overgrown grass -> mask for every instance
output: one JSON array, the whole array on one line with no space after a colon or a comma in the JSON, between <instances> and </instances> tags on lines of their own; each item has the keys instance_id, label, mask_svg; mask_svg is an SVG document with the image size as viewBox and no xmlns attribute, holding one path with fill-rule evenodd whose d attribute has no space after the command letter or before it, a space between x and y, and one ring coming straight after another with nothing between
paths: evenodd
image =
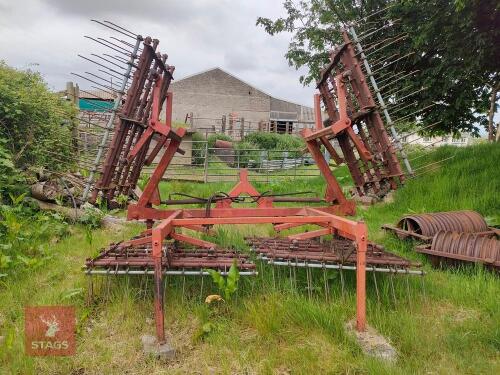
<instances>
[{"instance_id":1,"label":"overgrown grass","mask_svg":"<svg viewBox=\"0 0 500 375\"><path fill-rule=\"evenodd\" d=\"M365 356L345 328L345 323L355 317L355 278L353 273L316 270L312 275L311 295L307 290L306 274L303 269L291 274L288 269L258 265L259 278L243 278L235 298L226 306L206 306L203 302L207 294L216 293L217 289L208 278L168 278L166 292L166 328L178 353L178 359L168 365L142 355L139 337L144 333L154 333L151 279L141 277L115 278L94 278L95 299L89 306L85 304L87 281L79 268L86 257L96 254L100 246L129 236L137 231L135 227L118 232L96 231L92 247L87 243L82 229L75 227L71 236L53 246L54 261L44 267L2 282L0 289L0 336L5 336L0 345L0 373L69 373L90 374L113 373L249 373L280 374L352 373L373 374L500 374L500 282L496 274L473 266L444 270L431 268L426 259L412 252L412 245L380 231L380 224L394 222L402 213L473 208L495 221L498 217L500 204L498 193L500 181L496 161L500 160L499 147L495 145L482 145L464 149L441 149L424 157L430 161L457 154L441 171L409 181L395 196L395 202L359 211L358 217L368 221L371 239L376 239L394 252L424 263L426 278L383 275L368 274L368 322L387 337L398 351L399 360L393 365ZM78 328L77 355L67 358L25 357L23 346L23 306L45 304L68 304L77 306ZM219 227L214 240L226 246L245 247L241 237L248 235L271 235L270 226ZM171 182L162 185L162 194L173 190L206 197L220 190L227 191L232 184L194 184ZM318 181L274 181L270 184L256 184L260 191L287 192L305 189L321 193L325 187ZM209 321L214 326L208 334L200 336L200 327ZM324 293L325 277L328 283L328 293ZM343 168L335 172L346 176Z\"/></svg>"}]
</instances>

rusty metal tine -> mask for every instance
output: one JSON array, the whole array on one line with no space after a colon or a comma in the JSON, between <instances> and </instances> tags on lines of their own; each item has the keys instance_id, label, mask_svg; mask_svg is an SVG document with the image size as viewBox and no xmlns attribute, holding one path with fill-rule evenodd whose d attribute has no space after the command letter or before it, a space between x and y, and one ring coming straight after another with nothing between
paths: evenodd
<instances>
[{"instance_id":1,"label":"rusty metal tine","mask_svg":"<svg viewBox=\"0 0 500 375\"><path fill-rule=\"evenodd\" d=\"M382 47L378 47L377 50L370 53L366 54L366 57L368 57L391 45L407 38L408 38L408 34L402 34L402 35L398 37L388 38L377 44L382 44ZM393 40L387 43L384 42L388 40L389 39L393 39Z\"/></svg>"},{"instance_id":2,"label":"rusty metal tine","mask_svg":"<svg viewBox=\"0 0 500 375\"><path fill-rule=\"evenodd\" d=\"M86 94L96 98L96 99L105 100L107 99L105 99L100 96L90 92L82 89L80 87L80 92L86 93Z\"/></svg>"},{"instance_id":3,"label":"rusty metal tine","mask_svg":"<svg viewBox=\"0 0 500 375\"><path fill-rule=\"evenodd\" d=\"M378 80L377 78L377 83L380 84L387 81L392 81L392 79L393 79L400 76L404 74L405 73L401 71L401 72L394 73L390 72L384 75L379 76Z\"/></svg>"},{"instance_id":4,"label":"rusty metal tine","mask_svg":"<svg viewBox=\"0 0 500 375\"><path fill-rule=\"evenodd\" d=\"M394 284L394 277L395 273L391 272L389 275L389 278L392 295L393 296L394 306L397 306L397 301Z\"/></svg>"},{"instance_id":5,"label":"rusty metal tine","mask_svg":"<svg viewBox=\"0 0 500 375\"><path fill-rule=\"evenodd\" d=\"M431 128L432 127L442 122L444 120L440 120L436 122L421 128L413 132L406 134L405 135L405 136L409 136L417 133L425 129ZM414 142L412 141L408 142L406 143L409 143Z\"/></svg>"},{"instance_id":6,"label":"rusty metal tine","mask_svg":"<svg viewBox=\"0 0 500 375\"><path fill-rule=\"evenodd\" d=\"M141 41L142 39L143 38L139 36L141 35L135 35L131 33L129 34L119 30L118 28L115 28L100 21L93 19L91 19L91 21L97 23L123 35L133 39L136 39L140 37ZM131 34L133 35L130 35Z\"/></svg>"},{"instance_id":7,"label":"rusty metal tine","mask_svg":"<svg viewBox=\"0 0 500 375\"><path fill-rule=\"evenodd\" d=\"M395 111L390 110L392 115L412 106L415 106L419 104L417 103L419 102L415 101L408 104L402 103L400 104L402 105L401 107L397 106L391 108L399 108ZM404 104L406 105L403 105Z\"/></svg>"},{"instance_id":8,"label":"rusty metal tine","mask_svg":"<svg viewBox=\"0 0 500 375\"><path fill-rule=\"evenodd\" d=\"M124 44L129 47L134 48L134 45L131 43L129 43L123 40L117 38L113 36L110 36L110 38L119 42L123 44ZM142 48L138 48L138 51L139 53L142 52Z\"/></svg>"},{"instance_id":9,"label":"rusty metal tine","mask_svg":"<svg viewBox=\"0 0 500 375\"><path fill-rule=\"evenodd\" d=\"M342 299L344 299L344 292L345 285L342 266L342 262L340 265L339 271L340 270L341 287L341 291Z\"/></svg>"},{"instance_id":10,"label":"rusty metal tine","mask_svg":"<svg viewBox=\"0 0 500 375\"><path fill-rule=\"evenodd\" d=\"M81 78L93 83L99 86L98 88L99 90L99 87L103 88L103 91L112 94L110 95L114 95L113 92L107 91L107 89L109 89L115 92L119 92L113 88L109 86L105 86L105 85L99 82L97 82L89 78L73 72L69 73L71 74Z\"/></svg>"},{"instance_id":11,"label":"rusty metal tine","mask_svg":"<svg viewBox=\"0 0 500 375\"><path fill-rule=\"evenodd\" d=\"M372 69L373 68L379 65L383 64L388 61L391 61L392 58L399 56L399 53L396 53L382 60L370 60L371 64ZM373 72L373 73L374 74L376 71ZM367 58L367 55L366 56Z\"/></svg>"},{"instance_id":12,"label":"rusty metal tine","mask_svg":"<svg viewBox=\"0 0 500 375\"><path fill-rule=\"evenodd\" d=\"M366 16L360 19L355 21L356 23L362 21L365 23L364 21L365 21L370 18L393 7L396 4L392 4L386 7L369 14Z\"/></svg>"},{"instance_id":13,"label":"rusty metal tine","mask_svg":"<svg viewBox=\"0 0 500 375\"><path fill-rule=\"evenodd\" d=\"M424 91L428 89L428 87L422 87L422 88L411 93L396 100L397 101L393 104L400 102L401 102L405 99L414 95L420 92ZM392 106L394 105L389 105Z\"/></svg>"},{"instance_id":14,"label":"rusty metal tine","mask_svg":"<svg viewBox=\"0 0 500 375\"><path fill-rule=\"evenodd\" d=\"M107 66L93 60L89 58L82 55L78 54L78 56L93 63L109 70L115 73L120 75L124 75L124 73L123 72L119 72Z\"/></svg>"},{"instance_id":15,"label":"rusty metal tine","mask_svg":"<svg viewBox=\"0 0 500 375\"><path fill-rule=\"evenodd\" d=\"M406 280L407 294L406 292L408 299L408 304L411 311L412 308L411 297L411 293L409 283L409 274L406 275Z\"/></svg>"},{"instance_id":16,"label":"rusty metal tine","mask_svg":"<svg viewBox=\"0 0 500 375\"><path fill-rule=\"evenodd\" d=\"M387 87L390 86L396 82L400 81L400 80L405 78L416 73L420 72L420 70L415 70L413 71L408 73L394 80L391 80L390 77L386 79L391 81L391 83L385 85L378 88L382 91ZM397 75L392 75L392 79L393 78L397 77Z\"/></svg>"},{"instance_id":17,"label":"rusty metal tine","mask_svg":"<svg viewBox=\"0 0 500 375\"><path fill-rule=\"evenodd\" d=\"M112 88L113 83L111 79L105 78L91 72L87 72L86 70L85 74L87 74L99 79L103 80L105 82L110 84ZM121 80L119 83L121 84ZM118 86L118 83L114 83L117 84Z\"/></svg>"},{"instance_id":18,"label":"rusty metal tine","mask_svg":"<svg viewBox=\"0 0 500 375\"><path fill-rule=\"evenodd\" d=\"M376 293L378 303L380 304L380 295L378 287L377 279L376 277L375 266L372 266L372 271Z\"/></svg>"},{"instance_id":19,"label":"rusty metal tine","mask_svg":"<svg viewBox=\"0 0 500 375\"><path fill-rule=\"evenodd\" d=\"M118 64L103 57L97 54L91 53L91 55L96 57L109 63L121 69L125 69L125 66Z\"/></svg>"},{"instance_id":20,"label":"rusty metal tine","mask_svg":"<svg viewBox=\"0 0 500 375\"><path fill-rule=\"evenodd\" d=\"M121 53L127 56L129 56L129 54L128 54L122 50L116 48L112 46L108 45L101 41L97 39L90 36L85 35L84 37L88 39L104 46L119 53Z\"/></svg>"},{"instance_id":21,"label":"rusty metal tine","mask_svg":"<svg viewBox=\"0 0 500 375\"><path fill-rule=\"evenodd\" d=\"M125 55L129 58L132 54L132 52L128 49L125 48L110 41L106 39L101 37L98 37L96 38L104 43L107 43L112 46L117 48L127 54Z\"/></svg>"},{"instance_id":22,"label":"rusty metal tine","mask_svg":"<svg viewBox=\"0 0 500 375\"><path fill-rule=\"evenodd\" d=\"M139 37L140 35L140 34L135 33L121 26L106 20L103 20L104 23L109 24L115 27L131 34L132 35L136 36L134 37Z\"/></svg>"},{"instance_id":23,"label":"rusty metal tine","mask_svg":"<svg viewBox=\"0 0 500 375\"><path fill-rule=\"evenodd\" d=\"M437 103L433 103L429 105L411 113L395 120L395 123L397 123L409 117L414 116L414 115L434 106L438 104Z\"/></svg>"},{"instance_id":24,"label":"rusty metal tine","mask_svg":"<svg viewBox=\"0 0 500 375\"><path fill-rule=\"evenodd\" d=\"M110 73L109 71L101 70L103 69L98 69L98 71L106 74L110 75L110 76L120 80L120 82L124 82L122 81L126 78L123 76L124 75L120 76ZM130 77L125 80L125 85L128 86L131 84L129 82L130 78Z\"/></svg>"},{"instance_id":25,"label":"rusty metal tine","mask_svg":"<svg viewBox=\"0 0 500 375\"><path fill-rule=\"evenodd\" d=\"M120 56L107 54L108 53L103 53L103 56L110 57L108 58L114 59L118 61L123 64L129 64L128 60L125 59Z\"/></svg>"},{"instance_id":26,"label":"rusty metal tine","mask_svg":"<svg viewBox=\"0 0 500 375\"><path fill-rule=\"evenodd\" d=\"M103 85L98 84L98 86L91 85L91 87L97 90L100 90L110 95L111 96L116 96L116 94L115 92L107 91L104 87Z\"/></svg>"},{"instance_id":27,"label":"rusty metal tine","mask_svg":"<svg viewBox=\"0 0 500 375\"><path fill-rule=\"evenodd\" d=\"M396 19L386 24L374 31L367 34L362 35L358 37L359 42L360 41L380 31L391 27L395 25L401 19Z\"/></svg>"},{"instance_id":28,"label":"rusty metal tine","mask_svg":"<svg viewBox=\"0 0 500 375\"><path fill-rule=\"evenodd\" d=\"M411 52L397 59L392 61L378 69L372 72L372 74L376 74L380 71L387 68L388 67L401 60L414 54L416 52Z\"/></svg>"}]
</instances>

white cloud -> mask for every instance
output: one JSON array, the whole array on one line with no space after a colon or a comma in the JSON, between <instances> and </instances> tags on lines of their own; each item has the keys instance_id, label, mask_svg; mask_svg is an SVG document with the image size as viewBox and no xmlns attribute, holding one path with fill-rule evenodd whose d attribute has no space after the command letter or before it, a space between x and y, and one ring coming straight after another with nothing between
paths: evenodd
<instances>
[{"instance_id":1,"label":"white cloud","mask_svg":"<svg viewBox=\"0 0 500 375\"><path fill-rule=\"evenodd\" d=\"M207 0L146 0L128 3L117 0L89 0L85 1L55 0L0 0L0 44L3 59L9 64L23 69L35 63L53 89L61 89L66 81L75 79L69 72L83 72L94 67L77 57L78 53L87 55L93 51L102 51L100 47L85 39L84 35L108 37L112 32L90 21L91 18L106 19L126 27L143 35L150 35L160 40L160 51L169 55L168 63L176 66L175 76L179 78L216 66L221 67L275 96L310 105L314 88L303 88L298 80L300 73L289 67L284 55L287 49L288 39L286 35L270 36L254 24L258 16L276 17L283 13L281 1Z\"/></svg>"}]
</instances>

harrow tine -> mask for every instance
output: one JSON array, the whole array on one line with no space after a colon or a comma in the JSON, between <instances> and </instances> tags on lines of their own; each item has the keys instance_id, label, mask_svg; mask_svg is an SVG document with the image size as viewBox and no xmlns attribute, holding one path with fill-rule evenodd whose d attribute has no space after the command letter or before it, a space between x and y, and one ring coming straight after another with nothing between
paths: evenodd
<instances>
[{"instance_id":1,"label":"harrow tine","mask_svg":"<svg viewBox=\"0 0 500 375\"><path fill-rule=\"evenodd\" d=\"M394 284L394 277L395 273L391 272L389 275L390 286L392 295L393 296L394 306L397 306L397 301Z\"/></svg>"},{"instance_id":2,"label":"harrow tine","mask_svg":"<svg viewBox=\"0 0 500 375\"><path fill-rule=\"evenodd\" d=\"M323 273L324 285L326 301L329 302L329 291L328 280L325 265L323 262Z\"/></svg>"},{"instance_id":3,"label":"harrow tine","mask_svg":"<svg viewBox=\"0 0 500 375\"><path fill-rule=\"evenodd\" d=\"M99 66L109 70L110 71L119 75L124 76L124 73L122 72L117 71L107 66L97 62L89 58L79 54L77 55L82 58Z\"/></svg>"},{"instance_id":4,"label":"harrow tine","mask_svg":"<svg viewBox=\"0 0 500 375\"><path fill-rule=\"evenodd\" d=\"M118 64L103 57L97 54L93 53L91 53L91 55L100 59L120 69L125 69L125 66ZM102 54L104 55L111 56L108 54Z\"/></svg>"},{"instance_id":5,"label":"harrow tine","mask_svg":"<svg viewBox=\"0 0 500 375\"><path fill-rule=\"evenodd\" d=\"M91 21L108 28L123 35L128 37L132 39L136 39L140 38L142 41L142 37L140 35L136 35L127 31L127 33L123 32L125 31L120 31L120 27L117 26L113 27L107 24L97 20L93 19L91 19ZM108 21L103 21L106 22Z\"/></svg>"},{"instance_id":6,"label":"harrow tine","mask_svg":"<svg viewBox=\"0 0 500 375\"><path fill-rule=\"evenodd\" d=\"M129 33L135 37L136 38L140 36L140 35L129 30L123 27L109 21L105 20L104 19L104 23L109 24L119 29Z\"/></svg>"},{"instance_id":7,"label":"harrow tine","mask_svg":"<svg viewBox=\"0 0 500 375\"><path fill-rule=\"evenodd\" d=\"M342 264L340 264L340 270L341 288L341 294L343 300L345 297L345 285L343 273Z\"/></svg>"},{"instance_id":8,"label":"harrow tine","mask_svg":"<svg viewBox=\"0 0 500 375\"><path fill-rule=\"evenodd\" d=\"M83 36L86 38L112 50L119 53L129 56L129 54L128 54L122 50L106 44L100 40L97 39L90 36Z\"/></svg>"},{"instance_id":9,"label":"harrow tine","mask_svg":"<svg viewBox=\"0 0 500 375\"><path fill-rule=\"evenodd\" d=\"M376 275L375 268L376 267L372 266L372 271L376 293L378 303L380 304L380 295L378 287L377 279Z\"/></svg>"}]
</instances>

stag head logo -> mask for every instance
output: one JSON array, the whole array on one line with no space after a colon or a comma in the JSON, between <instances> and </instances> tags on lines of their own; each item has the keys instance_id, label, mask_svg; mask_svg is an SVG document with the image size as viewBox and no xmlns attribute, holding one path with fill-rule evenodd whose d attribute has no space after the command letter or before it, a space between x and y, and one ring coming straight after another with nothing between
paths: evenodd
<instances>
[{"instance_id":1,"label":"stag head logo","mask_svg":"<svg viewBox=\"0 0 500 375\"><path fill-rule=\"evenodd\" d=\"M53 314L50 319L45 318L44 316L40 316L40 319L47 327L45 334L46 337L55 337L56 333L61 330L60 329L60 323L56 318Z\"/></svg>"}]
</instances>

